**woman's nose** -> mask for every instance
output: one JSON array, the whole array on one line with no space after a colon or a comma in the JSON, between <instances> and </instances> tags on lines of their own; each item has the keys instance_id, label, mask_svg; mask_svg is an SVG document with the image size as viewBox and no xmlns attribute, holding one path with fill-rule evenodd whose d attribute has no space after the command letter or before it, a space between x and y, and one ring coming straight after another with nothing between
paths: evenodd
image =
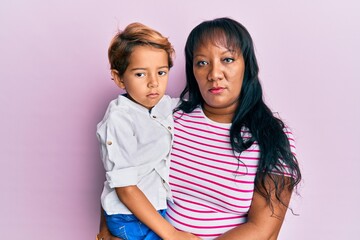
<instances>
[{"instance_id":1,"label":"woman's nose","mask_svg":"<svg viewBox=\"0 0 360 240\"><path fill-rule=\"evenodd\" d=\"M208 81L213 81L222 80L224 77L222 66L218 63L214 64L212 64L210 69L209 70L208 77Z\"/></svg>"}]
</instances>

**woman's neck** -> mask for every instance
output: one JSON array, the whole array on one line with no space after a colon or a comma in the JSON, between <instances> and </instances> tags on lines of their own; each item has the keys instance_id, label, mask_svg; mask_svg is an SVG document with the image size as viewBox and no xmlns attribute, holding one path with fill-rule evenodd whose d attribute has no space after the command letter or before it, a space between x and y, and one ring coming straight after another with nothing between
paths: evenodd
<instances>
[{"instance_id":1,"label":"woman's neck","mask_svg":"<svg viewBox=\"0 0 360 240\"><path fill-rule=\"evenodd\" d=\"M206 116L207 117L213 121L220 123L232 123L232 120L234 115L234 111L232 110L226 109L222 109L212 108L206 105L202 107L203 111Z\"/></svg>"}]
</instances>

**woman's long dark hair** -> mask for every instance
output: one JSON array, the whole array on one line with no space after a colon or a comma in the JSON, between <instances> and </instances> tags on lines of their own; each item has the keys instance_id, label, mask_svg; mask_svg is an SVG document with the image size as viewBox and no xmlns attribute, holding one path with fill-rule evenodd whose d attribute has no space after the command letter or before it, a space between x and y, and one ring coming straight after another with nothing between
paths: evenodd
<instances>
[{"instance_id":1,"label":"woman's long dark hair","mask_svg":"<svg viewBox=\"0 0 360 240\"><path fill-rule=\"evenodd\" d=\"M269 206L273 210L271 199L272 190L274 191L276 199L286 206L288 205L281 200L281 194L285 188L291 191L297 186L301 179L301 173L295 156L291 151L289 141L284 131L285 125L279 118L275 117L271 111L264 102L262 88L258 76L259 70L255 54L252 38L246 28L236 21L228 18L220 18L209 21L206 21L200 24L193 29L188 37L185 47L186 67L186 77L187 81L186 86L180 96L182 102L175 111L181 110L187 113L191 112L198 106L204 103L196 80L193 71L193 53L199 46L206 42L211 41L215 44L226 47L229 49L240 51L244 59L245 67L244 78L239 100L239 105L234 115L230 131L230 140L233 151L240 153L248 148L256 141L259 145L261 153L257 172L255 180L255 189L266 199ZM241 129L245 127L249 129L252 137L249 139L244 139L241 134ZM293 177L286 177L285 175L271 174L275 171L281 173L288 172ZM273 183L271 188L268 180ZM283 164L287 166L286 172Z\"/></svg>"}]
</instances>

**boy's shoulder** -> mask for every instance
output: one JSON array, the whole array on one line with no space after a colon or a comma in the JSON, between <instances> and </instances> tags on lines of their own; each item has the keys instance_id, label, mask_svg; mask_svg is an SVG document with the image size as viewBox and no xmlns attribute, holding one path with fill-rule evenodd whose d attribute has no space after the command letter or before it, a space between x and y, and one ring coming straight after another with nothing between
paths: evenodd
<instances>
[{"instance_id":1,"label":"boy's shoulder","mask_svg":"<svg viewBox=\"0 0 360 240\"><path fill-rule=\"evenodd\" d=\"M117 98L112 100L108 105L107 109L103 118L101 122L99 123L98 124L98 128L101 126L115 122L119 123L119 121L125 120L130 117L131 117L130 110L129 106L125 103L123 102L126 102L126 98L121 95Z\"/></svg>"},{"instance_id":2,"label":"boy's shoulder","mask_svg":"<svg viewBox=\"0 0 360 240\"><path fill-rule=\"evenodd\" d=\"M178 104L179 102L179 98L172 98L172 97L168 95L164 95L160 101L157 105L162 107L164 108L165 106L165 108L173 110Z\"/></svg>"},{"instance_id":3,"label":"boy's shoulder","mask_svg":"<svg viewBox=\"0 0 360 240\"><path fill-rule=\"evenodd\" d=\"M121 95L120 95L115 99L111 100L108 106L107 112L118 111L125 111L129 109L129 107L127 103L127 101L130 101L127 98Z\"/></svg>"}]
</instances>

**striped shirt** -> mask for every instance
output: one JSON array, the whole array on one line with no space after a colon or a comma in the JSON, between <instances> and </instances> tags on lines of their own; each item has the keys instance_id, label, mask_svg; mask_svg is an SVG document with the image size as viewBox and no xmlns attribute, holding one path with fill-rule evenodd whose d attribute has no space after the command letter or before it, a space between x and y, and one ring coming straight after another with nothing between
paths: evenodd
<instances>
[{"instance_id":1,"label":"striped shirt","mask_svg":"<svg viewBox=\"0 0 360 240\"><path fill-rule=\"evenodd\" d=\"M249 148L241 153L241 155L234 153L231 147L229 135L231 124L216 123L207 118L199 107L189 114L178 112L174 113L174 143L171 154L170 183L174 202L168 202L167 219L174 227L180 230L193 233L203 239L213 239L233 228L246 222L254 191L254 182L260 154L259 148L256 142ZM244 138L251 136L245 129L242 133Z\"/></svg>"}]
</instances>

